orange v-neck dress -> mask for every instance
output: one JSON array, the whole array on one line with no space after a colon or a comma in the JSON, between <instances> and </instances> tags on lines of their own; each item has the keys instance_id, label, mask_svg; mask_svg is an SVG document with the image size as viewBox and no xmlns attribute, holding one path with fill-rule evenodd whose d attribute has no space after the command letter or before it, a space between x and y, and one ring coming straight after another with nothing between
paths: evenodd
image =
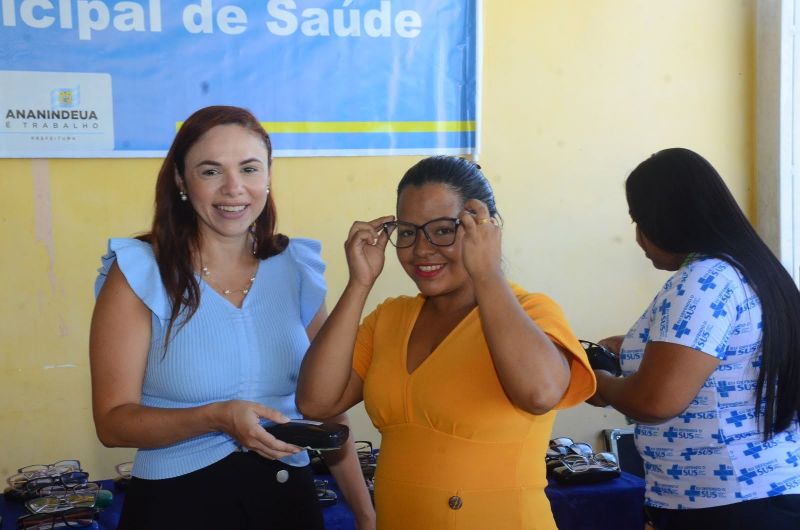
<instances>
[{"instance_id":1,"label":"orange v-neck dress","mask_svg":"<svg viewBox=\"0 0 800 530\"><path fill-rule=\"evenodd\" d=\"M474 308L410 375L407 370L406 354L409 337L424 302L424 296L389 298L364 319L359 329L352 366L364 381L365 408L382 437L375 482L375 498L379 530L556 529L544 488L546 484L544 458L556 412L536 416L513 405L504 392L496 374L479 318L479 308ZM584 352L556 303L543 294L531 294L512 284L520 304L543 331L570 353L571 382L557 409L578 404L594 393L595 380Z\"/></svg>"}]
</instances>

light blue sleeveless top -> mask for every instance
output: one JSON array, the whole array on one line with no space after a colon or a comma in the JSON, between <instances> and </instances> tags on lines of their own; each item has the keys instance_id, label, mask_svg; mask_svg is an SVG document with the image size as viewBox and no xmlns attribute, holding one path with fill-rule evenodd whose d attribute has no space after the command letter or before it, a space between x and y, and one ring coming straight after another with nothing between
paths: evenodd
<instances>
[{"instance_id":1,"label":"light blue sleeveless top","mask_svg":"<svg viewBox=\"0 0 800 530\"><path fill-rule=\"evenodd\" d=\"M151 246L137 239L111 239L95 284L95 296L99 294L112 264L116 261L130 286L152 313L152 333L142 390L141 404L149 407L186 408L220 401L237 399L253 401L278 410L291 419L302 417L295 404L296 383L301 362L309 345L306 329L322 305L326 291L319 241L293 238L282 253L260 262L254 282L241 307L237 308L198 277L200 288L200 304L192 318L182 327L182 317L178 317L165 355L164 338L169 321L171 304L163 285ZM235 440L225 433L218 432L198 436L166 447L137 450L132 475L146 479L165 479L196 471L222 459L238 448ZM283 459L288 465L301 466L308 464L307 452L302 452Z\"/></svg>"}]
</instances>

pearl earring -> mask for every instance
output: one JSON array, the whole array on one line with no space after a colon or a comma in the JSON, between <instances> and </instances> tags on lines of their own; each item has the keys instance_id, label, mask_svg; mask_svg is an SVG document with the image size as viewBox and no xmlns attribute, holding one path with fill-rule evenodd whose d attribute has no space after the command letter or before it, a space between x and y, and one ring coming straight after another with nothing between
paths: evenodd
<instances>
[{"instance_id":1,"label":"pearl earring","mask_svg":"<svg viewBox=\"0 0 800 530\"><path fill-rule=\"evenodd\" d=\"M183 190L179 190L179 196L180 200L184 202L188 200L188 196Z\"/></svg>"},{"instance_id":2,"label":"pearl earring","mask_svg":"<svg viewBox=\"0 0 800 530\"><path fill-rule=\"evenodd\" d=\"M270 191L270 188L268 184L266 187L265 193L266 191L267 195Z\"/></svg>"}]
</instances>

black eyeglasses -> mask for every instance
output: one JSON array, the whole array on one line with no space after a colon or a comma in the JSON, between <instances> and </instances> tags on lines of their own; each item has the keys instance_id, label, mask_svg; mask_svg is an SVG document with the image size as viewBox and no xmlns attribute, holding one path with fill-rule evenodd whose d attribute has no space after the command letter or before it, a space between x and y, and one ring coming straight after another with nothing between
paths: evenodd
<instances>
[{"instance_id":1,"label":"black eyeglasses","mask_svg":"<svg viewBox=\"0 0 800 530\"><path fill-rule=\"evenodd\" d=\"M81 471L71 471L55 476L38 477L30 480L24 485L27 492L36 492L45 487L54 486L77 487L87 484L89 473Z\"/></svg>"},{"instance_id":2,"label":"black eyeglasses","mask_svg":"<svg viewBox=\"0 0 800 530\"><path fill-rule=\"evenodd\" d=\"M460 219L447 217L442 217L427 222L422 225L416 225L412 223L401 221L395 221L384 223L383 226L389 237L389 241L397 248L406 248L411 247L415 243L418 231L422 231L428 241L433 245L444 247L453 245L455 241L457 230L461 223Z\"/></svg>"}]
</instances>

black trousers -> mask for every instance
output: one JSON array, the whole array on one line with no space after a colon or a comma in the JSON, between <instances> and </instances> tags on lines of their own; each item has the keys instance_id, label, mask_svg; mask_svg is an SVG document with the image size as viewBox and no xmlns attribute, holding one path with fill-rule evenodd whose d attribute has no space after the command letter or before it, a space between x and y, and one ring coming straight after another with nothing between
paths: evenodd
<instances>
[{"instance_id":1,"label":"black trousers","mask_svg":"<svg viewBox=\"0 0 800 530\"><path fill-rule=\"evenodd\" d=\"M800 530L800 494L790 494L739 502L722 506L709 508L678 510L647 507L646 512L656 530L760 530Z\"/></svg>"},{"instance_id":2,"label":"black trousers","mask_svg":"<svg viewBox=\"0 0 800 530\"><path fill-rule=\"evenodd\" d=\"M262 530L324 530L324 524L321 510L318 503L310 467L298 468L264 458L255 453L235 452L222 460L198 471L170 479L152 480L133 478L128 486L118 528L122 530L200 529L217 530L223 529Z\"/></svg>"}]
</instances>

